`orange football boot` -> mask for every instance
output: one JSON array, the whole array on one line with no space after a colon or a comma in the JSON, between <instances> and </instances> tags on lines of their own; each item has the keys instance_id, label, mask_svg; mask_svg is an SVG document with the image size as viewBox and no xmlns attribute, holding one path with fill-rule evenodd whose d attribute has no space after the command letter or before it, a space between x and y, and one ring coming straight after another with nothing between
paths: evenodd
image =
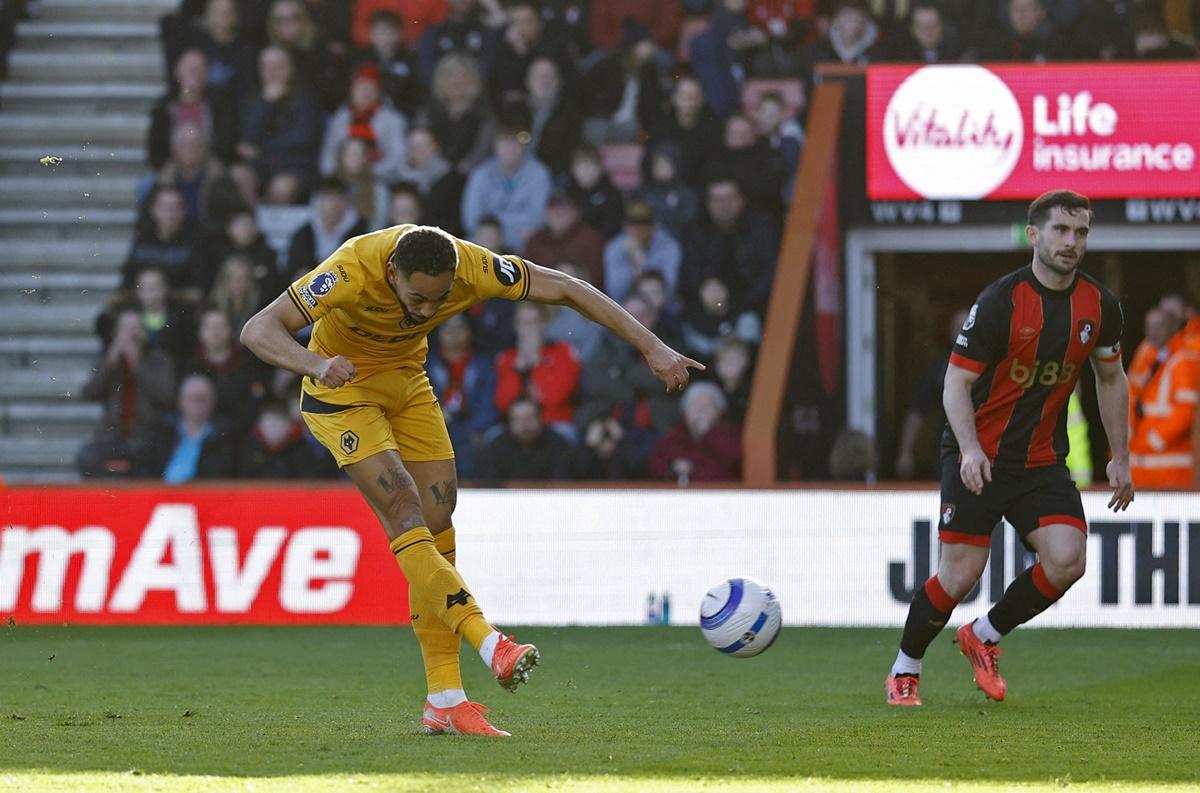
<instances>
[{"instance_id":1,"label":"orange football boot","mask_svg":"<svg viewBox=\"0 0 1200 793\"><path fill-rule=\"evenodd\" d=\"M493 673L500 686L514 693L521 683L528 683L530 670L540 662L540 654L533 644L517 644L512 637L502 635L495 649L491 665Z\"/></svg>"},{"instance_id":2,"label":"orange football boot","mask_svg":"<svg viewBox=\"0 0 1200 793\"><path fill-rule=\"evenodd\" d=\"M1006 683L998 671L998 659L1002 652L997 645L984 642L975 635L972 627L973 623L967 623L957 630L955 640L961 652L969 661L973 669L974 679L978 687L989 698L997 702L1003 701L1006 693Z\"/></svg>"},{"instance_id":3,"label":"orange football boot","mask_svg":"<svg viewBox=\"0 0 1200 793\"><path fill-rule=\"evenodd\" d=\"M426 701L421 722L422 730L428 735L448 734L499 737L510 737L510 733L496 728L484 718L490 709L480 703L468 701L449 708L438 708Z\"/></svg>"}]
</instances>

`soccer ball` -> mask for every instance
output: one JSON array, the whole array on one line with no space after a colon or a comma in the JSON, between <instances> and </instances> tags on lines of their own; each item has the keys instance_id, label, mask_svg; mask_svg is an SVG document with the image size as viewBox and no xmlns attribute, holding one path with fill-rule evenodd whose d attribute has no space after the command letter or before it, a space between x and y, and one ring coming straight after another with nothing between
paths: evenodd
<instances>
[{"instance_id":1,"label":"soccer ball","mask_svg":"<svg viewBox=\"0 0 1200 793\"><path fill-rule=\"evenodd\" d=\"M781 610L778 600L767 586L749 576L727 579L710 589L702 602L700 612L701 631L708 642L720 652L737 657L750 657L760 654L772 645L778 636L781 626Z\"/></svg>"}]
</instances>

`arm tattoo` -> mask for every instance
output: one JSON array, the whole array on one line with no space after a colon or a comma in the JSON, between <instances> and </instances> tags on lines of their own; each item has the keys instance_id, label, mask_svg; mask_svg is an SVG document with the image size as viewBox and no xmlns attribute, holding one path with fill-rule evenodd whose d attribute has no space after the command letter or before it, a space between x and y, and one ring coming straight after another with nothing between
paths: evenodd
<instances>
[{"instance_id":1,"label":"arm tattoo","mask_svg":"<svg viewBox=\"0 0 1200 793\"><path fill-rule=\"evenodd\" d=\"M431 490L438 505L444 505L449 504L452 508L456 504L457 486L456 480L452 479L450 480L444 480L440 485L435 483L431 486Z\"/></svg>"},{"instance_id":2,"label":"arm tattoo","mask_svg":"<svg viewBox=\"0 0 1200 793\"><path fill-rule=\"evenodd\" d=\"M414 481L409 473L403 467L395 466L387 469L384 473L379 476L377 482L386 493L391 494L413 489L415 485Z\"/></svg>"}]
</instances>

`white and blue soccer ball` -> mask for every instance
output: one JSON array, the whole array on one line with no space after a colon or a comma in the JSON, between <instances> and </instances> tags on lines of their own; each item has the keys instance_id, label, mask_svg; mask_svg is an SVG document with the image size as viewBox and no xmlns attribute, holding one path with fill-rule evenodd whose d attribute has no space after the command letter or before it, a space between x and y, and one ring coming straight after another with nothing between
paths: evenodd
<instances>
[{"instance_id":1,"label":"white and blue soccer ball","mask_svg":"<svg viewBox=\"0 0 1200 793\"><path fill-rule=\"evenodd\" d=\"M779 601L768 587L755 579L745 576L726 580L710 589L702 601L700 613L701 630L706 640L718 651L736 657L750 657L760 654L772 645L779 635L782 620Z\"/></svg>"}]
</instances>

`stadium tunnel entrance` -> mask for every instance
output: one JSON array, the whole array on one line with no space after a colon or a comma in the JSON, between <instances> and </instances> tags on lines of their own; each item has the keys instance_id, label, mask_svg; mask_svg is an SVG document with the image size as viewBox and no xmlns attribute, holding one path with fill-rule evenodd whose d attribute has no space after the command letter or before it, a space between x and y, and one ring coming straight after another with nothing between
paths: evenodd
<instances>
[{"instance_id":1,"label":"stadium tunnel entrance","mask_svg":"<svg viewBox=\"0 0 1200 793\"><path fill-rule=\"evenodd\" d=\"M1030 262L1031 250L1024 240L1023 225L901 228L850 228L845 236L846 292L846 424L875 440L880 479L895 479L896 452L905 416L922 378L928 378L931 365L952 345L951 327L956 310L969 309L979 291L993 280ZM1125 313L1125 362L1142 338L1144 313L1165 293L1178 290L1190 295L1200 294L1200 225L1161 227L1096 223L1083 268L1118 293ZM1096 404L1094 377L1081 377L1081 397L1091 443L1092 471L1102 471L1107 457L1107 444ZM931 479L936 459L936 420L926 420L915 448L915 479Z\"/></svg>"}]
</instances>

